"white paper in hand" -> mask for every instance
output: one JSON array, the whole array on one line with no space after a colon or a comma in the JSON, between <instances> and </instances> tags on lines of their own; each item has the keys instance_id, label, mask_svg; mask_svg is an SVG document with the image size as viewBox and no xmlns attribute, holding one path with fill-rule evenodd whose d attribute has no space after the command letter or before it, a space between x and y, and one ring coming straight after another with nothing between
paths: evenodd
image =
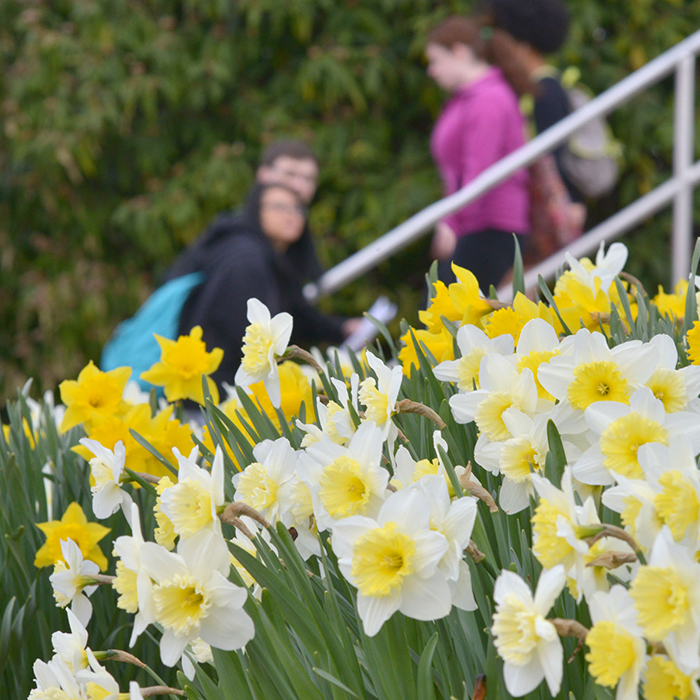
<instances>
[{"instance_id":1,"label":"white paper in hand","mask_svg":"<svg viewBox=\"0 0 700 700\"><path fill-rule=\"evenodd\" d=\"M347 338L343 345L358 353L361 350L378 335L378 330L374 324L366 318L363 318L357 329ZM389 323L395 316L399 307L383 295L377 299L367 313L385 325Z\"/></svg>"}]
</instances>

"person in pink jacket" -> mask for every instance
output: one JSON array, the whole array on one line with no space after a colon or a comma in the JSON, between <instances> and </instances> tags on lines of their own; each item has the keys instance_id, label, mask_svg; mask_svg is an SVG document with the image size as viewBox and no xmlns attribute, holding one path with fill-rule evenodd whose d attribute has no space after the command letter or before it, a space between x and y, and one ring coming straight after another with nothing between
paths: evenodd
<instances>
[{"instance_id":1,"label":"person in pink jacket","mask_svg":"<svg viewBox=\"0 0 700 700\"><path fill-rule=\"evenodd\" d=\"M525 124L519 109L517 97L499 69L487 63L489 35L472 20L453 15L437 25L429 35L425 52L428 64L428 74L438 85L452 94L439 117L431 136L431 150L444 184L445 196L456 192L493 164L519 148L525 141ZM515 247L513 232L520 238L521 248L529 229L528 171L522 170L483 196L438 223L433 241L432 254L442 262L441 278L451 282L448 260L473 271L483 292L488 295L490 285L497 286L513 263Z\"/></svg>"}]
</instances>

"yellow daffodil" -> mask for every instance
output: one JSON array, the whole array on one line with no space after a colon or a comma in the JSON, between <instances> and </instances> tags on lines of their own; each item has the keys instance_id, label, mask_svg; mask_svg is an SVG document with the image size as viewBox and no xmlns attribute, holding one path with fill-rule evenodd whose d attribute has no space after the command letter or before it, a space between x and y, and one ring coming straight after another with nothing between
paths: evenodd
<instances>
[{"instance_id":1,"label":"yellow daffodil","mask_svg":"<svg viewBox=\"0 0 700 700\"><path fill-rule=\"evenodd\" d=\"M165 459L176 467L176 463L171 448L176 447L183 453L189 453L194 445L189 427L171 418L174 408L170 406L152 418L150 407L146 404L138 404L122 417L112 417L99 423L89 431L89 437L109 449L113 451L117 442L122 441L126 451L125 462L126 468L139 472L144 472L158 476L171 475L165 466L135 440L130 431L133 430L148 441ZM89 461L93 455L82 445L71 449Z\"/></svg>"},{"instance_id":2,"label":"yellow daffodil","mask_svg":"<svg viewBox=\"0 0 700 700\"><path fill-rule=\"evenodd\" d=\"M219 408L231 421L235 425L251 446L255 445L254 439L248 432L241 416L246 416L244 408L240 403L237 398L233 397L219 406ZM239 470L245 466L240 464L236 455L229 442L229 433L226 430L222 435L223 439L222 446L226 451L234 464ZM216 450L216 444L210 432L209 427L206 425L202 427L202 433L201 442L213 455ZM232 434L230 438L235 443L236 437Z\"/></svg>"},{"instance_id":3,"label":"yellow daffodil","mask_svg":"<svg viewBox=\"0 0 700 700\"><path fill-rule=\"evenodd\" d=\"M172 402L181 399L190 399L204 405L204 398L202 384L202 375L206 376L210 392L215 404L219 401L218 388L208 376L217 370L223 357L223 350L217 347L208 352L202 338L202 328L196 325L187 336L180 336L176 341L156 335L156 339L161 347L161 360L141 375L142 379L157 386L163 386L167 400Z\"/></svg>"},{"instance_id":4,"label":"yellow daffodil","mask_svg":"<svg viewBox=\"0 0 700 700\"><path fill-rule=\"evenodd\" d=\"M612 284L606 287L600 278L594 277L590 285L574 277L569 279L563 291L555 292L554 300L562 318L570 330L574 332L583 326L591 330L600 330L601 323L606 330L609 326L609 317L613 303L620 310L622 306L616 285ZM637 307L635 301L628 296L633 318L636 318ZM623 324L627 325L627 318L624 314L621 319Z\"/></svg>"},{"instance_id":5,"label":"yellow daffodil","mask_svg":"<svg viewBox=\"0 0 700 700\"><path fill-rule=\"evenodd\" d=\"M667 315L676 320L680 321L684 320L686 299L688 284L688 280L681 280L675 285L673 294L664 292L663 287L659 285L657 295L654 297L653 302L662 317Z\"/></svg>"},{"instance_id":6,"label":"yellow daffodil","mask_svg":"<svg viewBox=\"0 0 700 700\"><path fill-rule=\"evenodd\" d=\"M464 312L458 311L453 303L448 289L444 283L439 280L433 284L435 291L435 295L431 300L427 310L419 312L419 319L425 325L431 333L440 333L444 327L442 317L454 322L461 321Z\"/></svg>"},{"instance_id":7,"label":"yellow daffodil","mask_svg":"<svg viewBox=\"0 0 700 700\"><path fill-rule=\"evenodd\" d=\"M58 385L62 401L67 408L60 426L61 431L66 431L82 422L87 427L97 420L102 420L113 416L123 410L124 406L122 395L127 382L131 374L131 367L122 367L106 372L100 371L91 360L86 367L79 373L77 380L67 380Z\"/></svg>"},{"instance_id":8,"label":"yellow daffodil","mask_svg":"<svg viewBox=\"0 0 700 700\"><path fill-rule=\"evenodd\" d=\"M68 507L60 520L51 521L43 523L37 523L37 527L46 535L47 540L37 552L34 563L37 568L52 566L58 562L65 562L61 548L61 540L73 540L78 546L84 558L95 562L103 572L107 566L107 560L97 543L109 533L110 529L96 523L89 523L81 507L77 502L73 502Z\"/></svg>"},{"instance_id":9,"label":"yellow daffodil","mask_svg":"<svg viewBox=\"0 0 700 700\"><path fill-rule=\"evenodd\" d=\"M34 449L36 445L35 439L28 421L25 419L23 419L22 424L24 433L28 441L30 448ZM9 444L10 437L11 427L10 425L2 425L2 430L5 442Z\"/></svg>"},{"instance_id":10,"label":"yellow daffodil","mask_svg":"<svg viewBox=\"0 0 700 700\"><path fill-rule=\"evenodd\" d=\"M473 273L452 263L452 269L458 281L450 285L448 289L450 298L455 309L461 316L461 325L468 324L477 325L482 317L492 312L493 308L481 294L477 280Z\"/></svg>"},{"instance_id":11,"label":"yellow daffodil","mask_svg":"<svg viewBox=\"0 0 700 700\"><path fill-rule=\"evenodd\" d=\"M439 333L434 333L428 330L413 330L416 341L425 345L438 363L454 359L453 337L443 325ZM406 344L399 353L398 358L402 365L404 375L410 377L413 368L419 369L419 363L415 344L410 330L399 339Z\"/></svg>"},{"instance_id":12,"label":"yellow daffodil","mask_svg":"<svg viewBox=\"0 0 700 700\"><path fill-rule=\"evenodd\" d=\"M484 325L484 330L491 339L506 334L512 335L516 344L523 328L528 321L537 318L541 318L556 329L560 331L561 325L556 318L554 311L546 306L542 301L536 304L530 300L524 295L518 292L515 297L512 307L496 310L488 319Z\"/></svg>"},{"instance_id":13,"label":"yellow daffodil","mask_svg":"<svg viewBox=\"0 0 700 700\"><path fill-rule=\"evenodd\" d=\"M692 328L688 332L686 337L688 346L688 357L693 365L700 365L700 321L695 321Z\"/></svg>"},{"instance_id":14,"label":"yellow daffodil","mask_svg":"<svg viewBox=\"0 0 700 700\"><path fill-rule=\"evenodd\" d=\"M300 414L303 404L307 420L314 420L312 385L310 379L296 362L286 361L278 365L280 383L281 403L280 408L289 424ZM251 397L258 406L270 419L279 431L281 428L277 412L270 399L265 383L261 381L248 387L252 393ZM241 432L252 446L256 443L247 431L242 419L247 419L245 410L236 397L234 397L218 406ZM213 454L216 446L207 426L203 426L202 442ZM236 466L240 468L246 465L240 465L234 451L226 440L228 435L224 434L224 442L223 446Z\"/></svg>"},{"instance_id":15,"label":"yellow daffodil","mask_svg":"<svg viewBox=\"0 0 700 700\"><path fill-rule=\"evenodd\" d=\"M280 407L288 423L300 414L301 405L305 406L307 420L313 420L313 400L311 382L297 363L290 361L285 361L278 365L281 400ZM264 382L260 381L250 386L254 400L265 414L270 418L278 429L280 428L278 417Z\"/></svg>"},{"instance_id":16,"label":"yellow daffodil","mask_svg":"<svg viewBox=\"0 0 700 700\"><path fill-rule=\"evenodd\" d=\"M156 486L158 497L153 508L157 526L154 532L154 538L156 543L170 551L174 548L177 536L173 524L162 509L162 495L168 489L174 486L173 482L167 475L161 478Z\"/></svg>"}]
</instances>

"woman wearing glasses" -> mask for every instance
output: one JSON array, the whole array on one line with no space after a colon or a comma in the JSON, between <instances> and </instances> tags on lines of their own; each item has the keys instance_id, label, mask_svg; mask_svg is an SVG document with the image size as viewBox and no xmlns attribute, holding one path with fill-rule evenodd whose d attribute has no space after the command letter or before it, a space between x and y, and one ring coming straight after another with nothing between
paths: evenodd
<instances>
[{"instance_id":1,"label":"woman wearing glasses","mask_svg":"<svg viewBox=\"0 0 700 700\"><path fill-rule=\"evenodd\" d=\"M255 186L241 212L219 216L199 239L181 255L169 272L168 280L197 272L204 272L204 281L191 292L183 307L179 322L179 334L188 334L192 327L199 325L203 330L203 338L208 348L219 347L224 350L224 358L213 378L220 386L223 381L233 385L235 373L241 359L242 339L247 325L246 308L248 298L256 297L268 307L272 315L287 310L294 318L293 342L320 342L341 343L353 320L322 314L308 304L302 295L302 281L308 276L306 268L314 264L306 221L306 210L297 193L285 185L272 184Z\"/></svg>"}]
</instances>

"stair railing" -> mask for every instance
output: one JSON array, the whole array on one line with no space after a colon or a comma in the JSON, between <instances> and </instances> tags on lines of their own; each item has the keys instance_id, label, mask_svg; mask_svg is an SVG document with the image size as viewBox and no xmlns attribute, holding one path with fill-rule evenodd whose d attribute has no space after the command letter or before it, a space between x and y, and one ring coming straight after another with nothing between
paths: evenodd
<instances>
[{"instance_id":1,"label":"stair railing","mask_svg":"<svg viewBox=\"0 0 700 700\"><path fill-rule=\"evenodd\" d=\"M550 280L564 264L567 251L576 257L588 255L599 247L600 242L617 239L646 218L673 203L672 258L671 283L687 276L689 272L692 238L692 210L693 190L700 180L700 162L694 162L695 58L700 51L700 34L699 30L627 77L526 144L490 167L460 190L427 207L326 272L317 282L306 285L304 292L310 301L336 291L431 231L439 220L470 203L540 157L554 150L577 130L591 120L607 114L627 102L636 95L675 71L675 93L673 175L665 182L621 210L549 258L527 271L525 275L525 287L529 290L536 286L540 275ZM502 287L498 297L506 301L511 293L510 287Z\"/></svg>"}]
</instances>

